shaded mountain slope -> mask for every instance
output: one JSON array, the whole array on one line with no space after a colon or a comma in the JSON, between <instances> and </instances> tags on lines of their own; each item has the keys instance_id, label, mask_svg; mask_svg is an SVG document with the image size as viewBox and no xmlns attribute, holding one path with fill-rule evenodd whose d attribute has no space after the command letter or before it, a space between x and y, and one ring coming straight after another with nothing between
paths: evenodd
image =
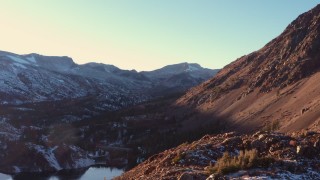
<instances>
[{"instance_id":1,"label":"shaded mountain slope","mask_svg":"<svg viewBox=\"0 0 320 180\"><path fill-rule=\"evenodd\" d=\"M305 128L318 128L320 112L317 110L320 104L320 88L317 82L319 78L320 56L320 4L308 12L301 15L288 26L282 34L257 51L238 59L225 67L213 78L187 92L187 94L178 100L175 105L180 106L194 108L198 112L210 114L225 120L231 129L242 131L249 131L264 127L271 123L277 124L280 129L284 131L290 131ZM205 123L215 119L200 119L190 118L185 120L185 128L191 127L195 120ZM195 124L202 124L198 122Z\"/></svg>"}]
</instances>

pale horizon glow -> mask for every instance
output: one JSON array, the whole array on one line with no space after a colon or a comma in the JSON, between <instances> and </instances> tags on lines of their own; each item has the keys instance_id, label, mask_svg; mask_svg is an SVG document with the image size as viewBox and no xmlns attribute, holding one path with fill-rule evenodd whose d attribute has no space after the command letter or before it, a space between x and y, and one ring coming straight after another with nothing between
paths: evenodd
<instances>
[{"instance_id":1,"label":"pale horizon glow","mask_svg":"<svg viewBox=\"0 0 320 180\"><path fill-rule=\"evenodd\" d=\"M69 56L78 64L93 62L111 64L123 69L135 69L139 71L157 69L166 65L184 62L197 63L204 67L214 69L221 68L240 57L262 48L267 43L281 33L287 25L301 14L316 6L320 2L312 0L308 1L276 0L263 1L251 0L240 1L236 0L223 1L213 0L160 0L156 1L144 0L67 0L30 0L26 1L16 0L1 0L0 14L1 30L0 36L1 42L0 50L21 54L36 53L51 56Z\"/></svg>"}]
</instances>

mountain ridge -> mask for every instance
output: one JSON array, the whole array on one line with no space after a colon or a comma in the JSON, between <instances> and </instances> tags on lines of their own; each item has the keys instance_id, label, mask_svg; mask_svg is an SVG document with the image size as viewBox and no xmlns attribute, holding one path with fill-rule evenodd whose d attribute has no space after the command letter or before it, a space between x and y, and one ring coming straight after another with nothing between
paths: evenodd
<instances>
[{"instance_id":1,"label":"mountain ridge","mask_svg":"<svg viewBox=\"0 0 320 180\"><path fill-rule=\"evenodd\" d=\"M117 106L108 110L114 110L125 106L124 101L135 104L138 102L151 98L151 96L161 96L161 93L153 93L161 82L151 75L158 70L148 72L151 76L132 70L123 70L113 65L110 65L98 63L76 64L71 57L63 56L45 56L33 53L24 55L19 55L1 50L0 55L2 70L2 84L0 80L0 83L6 91L0 92L8 95L4 103L21 103L33 101L50 100L57 100L84 97L93 93L97 96L101 98L101 94L105 94L109 97L113 96L113 100ZM203 81L214 75L216 71L203 68L199 66L199 72L190 72L190 74L196 74L193 82L187 85L175 84L175 92L182 92L194 85ZM170 77L183 72L172 72L170 76L163 77L162 81L166 81ZM160 91L165 91L172 87L162 86ZM123 96L123 103L118 100L117 96ZM184 66L181 64L177 64L174 67ZM207 74L201 74L203 69Z\"/></svg>"},{"instance_id":2,"label":"mountain ridge","mask_svg":"<svg viewBox=\"0 0 320 180\"><path fill-rule=\"evenodd\" d=\"M176 101L175 106L188 107L193 108L200 112L205 112L211 114L226 120L235 131L239 127L244 127L243 123L252 124L244 130L249 132L251 128L258 129L269 123L276 121L281 124L282 130L289 131L288 127L293 127L292 131L313 126L313 124L307 124L303 127L302 119L310 112L302 114L302 109L310 107L312 105L314 109L318 104L317 86L315 84L318 75L320 64L320 5L317 5L315 8L301 15L288 26L279 36L272 40L259 50L239 58L222 69L215 77L188 91L183 97ZM308 119L306 122L318 121L317 118L312 120ZM187 120L189 121L187 126L191 126L193 120ZM291 98L296 100L285 102L284 101ZM303 85L310 88L303 90ZM304 103L294 104L299 101ZM308 97L312 93L314 97ZM316 112L312 112L314 117ZM302 125L292 125L296 123Z\"/></svg>"}]
</instances>

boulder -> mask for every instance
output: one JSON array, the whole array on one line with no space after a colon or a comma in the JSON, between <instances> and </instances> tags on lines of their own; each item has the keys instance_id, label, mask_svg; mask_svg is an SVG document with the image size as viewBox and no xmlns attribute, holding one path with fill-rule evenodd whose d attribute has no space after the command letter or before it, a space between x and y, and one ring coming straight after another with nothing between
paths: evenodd
<instances>
[{"instance_id":1,"label":"boulder","mask_svg":"<svg viewBox=\"0 0 320 180\"><path fill-rule=\"evenodd\" d=\"M178 177L178 180L204 180L207 178L201 174L195 173L186 173L186 172L182 174Z\"/></svg>"},{"instance_id":2,"label":"boulder","mask_svg":"<svg viewBox=\"0 0 320 180\"><path fill-rule=\"evenodd\" d=\"M187 173L185 173L181 174L178 178L178 180L194 180L193 176Z\"/></svg>"},{"instance_id":3,"label":"boulder","mask_svg":"<svg viewBox=\"0 0 320 180\"><path fill-rule=\"evenodd\" d=\"M262 141L266 139L267 135L265 134L260 134L258 137L259 140Z\"/></svg>"},{"instance_id":4,"label":"boulder","mask_svg":"<svg viewBox=\"0 0 320 180\"><path fill-rule=\"evenodd\" d=\"M259 140L255 140L251 142L251 147L254 149L256 149L260 152L265 151L266 147L266 144L263 142Z\"/></svg>"},{"instance_id":5,"label":"boulder","mask_svg":"<svg viewBox=\"0 0 320 180\"><path fill-rule=\"evenodd\" d=\"M242 145L243 143L243 149L251 149L251 141L249 140L243 140Z\"/></svg>"},{"instance_id":6,"label":"boulder","mask_svg":"<svg viewBox=\"0 0 320 180\"><path fill-rule=\"evenodd\" d=\"M234 137L233 137L225 139L222 143L222 145L226 146L227 147L236 147L241 144L242 144L242 139L238 136Z\"/></svg>"},{"instance_id":7,"label":"boulder","mask_svg":"<svg viewBox=\"0 0 320 180\"><path fill-rule=\"evenodd\" d=\"M299 145L298 147L297 145L296 153L297 151L297 155L309 158L314 158L320 154L316 152L318 151L314 148L314 147L306 145Z\"/></svg>"},{"instance_id":8,"label":"boulder","mask_svg":"<svg viewBox=\"0 0 320 180\"><path fill-rule=\"evenodd\" d=\"M205 180L224 180L227 179L219 174L212 174Z\"/></svg>"},{"instance_id":9,"label":"boulder","mask_svg":"<svg viewBox=\"0 0 320 180\"><path fill-rule=\"evenodd\" d=\"M314 144L313 146L318 149L320 149L320 139L317 139Z\"/></svg>"}]
</instances>

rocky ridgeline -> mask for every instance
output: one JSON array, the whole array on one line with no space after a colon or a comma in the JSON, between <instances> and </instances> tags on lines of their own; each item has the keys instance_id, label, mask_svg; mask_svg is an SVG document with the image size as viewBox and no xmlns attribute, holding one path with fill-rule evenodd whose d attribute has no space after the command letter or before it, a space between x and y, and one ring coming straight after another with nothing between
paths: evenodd
<instances>
[{"instance_id":1,"label":"rocky ridgeline","mask_svg":"<svg viewBox=\"0 0 320 180\"><path fill-rule=\"evenodd\" d=\"M244 178L279 179L291 179L295 178L302 179L320 179L320 147L320 133L314 132L301 132L289 134L260 132L250 135L239 135L235 133L230 133L215 135L207 135L199 140L189 144L185 143L177 147L153 156L133 169L115 179L178 179L183 180L204 179L223 179ZM213 173L211 170L223 155L227 151L230 157L239 156L240 152L246 150L252 149L256 150L258 159L266 159L267 156L269 161L263 161L252 167L240 169L226 173Z\"/></svg>"},{"instance_id":2,"label":"rocky ridgeline","mask_svg":"<svg viewBox=\"0 0 320 180\"><path fill-rule=\"evenodd\" d=\"M275 89L282 89L316 73L320 67L319 55L320 43L320 5L317 5L315 8L301 15L286 28L283 33L271 41L262 48L247 55L241 57L223 68L214 78L191 90L184 97L180 99L180 103L185 101L189 103L200 104L218 99L230 91L237 89L241 89L241 93L238 97L238 100L248 95L254 91L264 93L270 92Z\"/></svg>"}]
</instances>

